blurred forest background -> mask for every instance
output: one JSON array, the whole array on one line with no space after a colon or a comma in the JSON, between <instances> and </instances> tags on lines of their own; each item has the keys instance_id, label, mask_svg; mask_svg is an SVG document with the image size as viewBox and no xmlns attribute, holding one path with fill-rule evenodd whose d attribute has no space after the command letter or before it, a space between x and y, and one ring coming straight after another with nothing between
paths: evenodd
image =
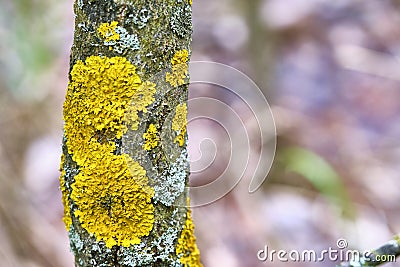
<instances>
[{"instance_id":1,"label":"blurred forest background","mask_svg":"<svg viewBox=\"0 0 400 267\"><path fill-rule=\"evenodd\" d=\"M333 262L301 263L259 262L256 252L267 245L271 249L313 249L320 251L329 247L336 248L338 238L345 238L352 249L373 249L383 244L400 230L400 61L400 3L394 0L287 0L200 0L193 0L193 25L192 60L206 60L224 63L243 71L257 83L267 97L276 121L278 136L278 148L272 170L260 190L251 195L247 193L248 183L242 183L224 198L210 205L194 209L196 232L205 267L280 266L334 266ZM62 133L62 106L66 90L70 48L73 36L73 1L31 0L0 0L0 267L73 267L73 262L66 231L61 220L63 211L58 183ZM193 123L189 128L189 143L213 130ZM213 95L213 90L194 87L189 96ZM217 162L202 174L206 179L220 167ZM225 95L214 96L223 99Z\"/></svg>"}]
</instances>

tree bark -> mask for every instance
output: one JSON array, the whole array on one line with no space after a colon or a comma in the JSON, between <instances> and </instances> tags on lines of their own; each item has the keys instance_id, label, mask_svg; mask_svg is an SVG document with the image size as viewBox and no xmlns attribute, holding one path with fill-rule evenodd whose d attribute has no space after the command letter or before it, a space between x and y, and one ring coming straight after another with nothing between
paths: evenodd
<instances>
[{"instance_id":1,"label":"tree bark","mask_svg":"<svg viewBox=\"0 0 400 267\"><path fill-rule=\"evenodd\" d=\"M75 266L201 266L199 252L195 242L193 225L188 204L189 199L187 185L189 171L186 144L186 107L188 83L188 66L192 28L191 17L191 0L76 0L74 5L75 15L75 32L70 61L69 83L64 108L64 131L60 183L65 210L64 221L69 234L71 249L75 256Z\"/></svg>"}]
</instances>

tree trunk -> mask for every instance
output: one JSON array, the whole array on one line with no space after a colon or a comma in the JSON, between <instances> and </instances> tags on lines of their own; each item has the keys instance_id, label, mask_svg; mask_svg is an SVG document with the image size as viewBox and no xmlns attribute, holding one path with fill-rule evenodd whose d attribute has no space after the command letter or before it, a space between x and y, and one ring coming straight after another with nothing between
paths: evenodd
<instances>
[{"instance_id":1,"label":"tree trunk","mask_svg":"<svg viewBox=\"0 0 400 267\"><path fill-rule=\"evenodd\" d=\"M71 249L75 256L75 266L201 266L189 209L187 184L189 171L186 144L186 107L188 83L188 65L192 27L191 20L191 0L76 0L74 7L76 16L74 41L71 53L68 89L64 106L64 132L60 182L65 210L64 222L69 233Z\"/></svg>"}]
</instances>

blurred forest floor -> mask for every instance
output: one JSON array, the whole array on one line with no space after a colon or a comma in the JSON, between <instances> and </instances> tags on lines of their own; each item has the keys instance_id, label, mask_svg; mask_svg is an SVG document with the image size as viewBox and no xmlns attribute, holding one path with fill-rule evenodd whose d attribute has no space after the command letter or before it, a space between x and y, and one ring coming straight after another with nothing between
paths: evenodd
<instances>
[{"instance_id":1,"label":"blurred forest floor","mask_svg":"<svg viewBox=\"0 0 400 267\"><path fill-rule=\"evenodd\" d=\"M318 251L336 246L338 238L345 238L352 249L372 249L384 243L400 230L400 71L398 57L400 53L400 3L394 0L334 1L310 0L193 1L193 27L192 59L221 62L243 71L257 83L267 97L275 118L278 134L278 148L272 169L262 188L254 194L247 194L248 178L225 197L210 205L194 209L197 238L205 267L224 266L264 266L269 263L257 260L257 251L267 246L272 249L314 249ZM58 183L62 133L62 106L66 90L73 33L73 18L72 1L30 0L2 0L0 7L0 267L38 266L45 267L73 267L66 230L61 220L63 211ZM189 126L189 142L196 144L214 128L192 122ZM217 90L193 86L189 97L207 96L234 102ZM195 178L209 180L223 167L224 158ZM270 266L310 266L310 263L293 262L289 263L272 262ZM331 261L312 263L312 266L334 266Z\"/></svg>"}]
</instances>

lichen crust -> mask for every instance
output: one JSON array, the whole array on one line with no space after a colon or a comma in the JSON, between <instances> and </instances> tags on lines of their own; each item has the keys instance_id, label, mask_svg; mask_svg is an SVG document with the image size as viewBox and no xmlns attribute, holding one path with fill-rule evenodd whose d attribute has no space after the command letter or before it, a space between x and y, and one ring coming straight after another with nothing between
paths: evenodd
<instances>
[{"instance_id":1,"label":"lichen crust","mask_svg":"<svg viewBox=\"0 0 400 267\"><path fill-rule=\"evenodd\" d=\"M185 84L188 76L188 59L189 55L188 50L184 49L176 52L171 60L172 69L171 72L167 72L166 75L166 81L171 85L174 87L180 86Z\"/></svg>"},{"instance_id":2,"label":"lichen crust","mask_svg":"<svg viewBox=\"0 0 400 267\"><path fill-rule=\"evenodd\" d=\"M109 47L109 49L121 54L127 49L132 50L137 50L140 48L140 44L138 36L134 33L130 35L127 30L123 27L119 26L117 21L113 21L110 23L107 22L100 25L97 30L100 35L100 37L104 39L104 45Z\"/></svg>"},{"instance_id":3,"label":"lichen crust","mask_svg":"<svg viewBox=\"0 0 400 267\"><path fill-rule=\"evenodd\" d=\"M145 139L145 143L142 148L148 151L158 146L159 140L157 129L154 124L150 124L147 130L143 135L144 141Z\"/></svg>"},{"instance_id":4,"label":"lichen crust","mask_svg":"<svg viewBox=\"0 0 400 267\"><path fill-rule=\"evenodd\" d=\"M118 23L117 21L112 21L111 23L105 22L107 23L103 23L99 26L98 31L101 35L103 37L104 37L106 42L116 41L120 39L120 38L119 34L115 31L117 27Z\"/></svg>"},{"instance_id":5,"label":"lichen crust","mask_svg":"<svg viewBox=\"0 0 400 267\"><path fill-rule=\"evenodd\" d=\"M155 203L160 202L166 206L172 206L177 198L184 192L186 181L189 171L189 167L188 154L186 149L183 149L179 157L175 161L171 163L167 170L166 170L159 176L155 183L154 188L155 192L154 199Z\"/></svg>"},{"instance_id":6,"label":"lichen crust","mask_svg":"<svg viewBox=\"0 0 400 267\"><path fill-rule=\"evenodd\" d=\"M172 125L171 129L175 131L177 135L175 139L174 138L174 143L176 142L180 145L178 146L183 146L185 141L186 128L187 124L187 107L186 103L182 103L182 104L177 105L175 110L175 114L172 121Z\"/></svg>"},{"instance_id":7,"label":"lichen crust","mask_svg":"<svg viewBox=\"0 0 400 267\"><path fill-rule=\"evenodd\" d=\"M136 68L126 59L122 57L112 57L90 56L84 61L77 61L70 72L70 81L64 107L64 129L68 152L79 167L79 173L75 176L72 184L70 198L76 206L72 214L78 219L82 227L95 236L98 241L104 241L106 246L110 248L115 245L128 247L134 244L140 243L141 238L149 234L153 227L154 219L154 208L151 202L155 190L149 186L146 171L140 164L118 151L117 144L127 129L128 125L133 128L137 127L139 118L138 112L146 112L146 107L154 101L155 85L150 82L142 82L140 78L136 73ZM125 113L133 98L137 102L129 111L129 124L124 123Z\"/></svg>"},{"instance_id":8,"label":"lichen crust","mask_svg":"<svg viewBox=\"0 0 400 267\"><path fill-rule=\"evenodd\" d=\"M203 266L200 261L200 252L196 244L196 238L194 234L194 225L192 219L191 212L189 208L186 215L186 221L176 246L176 254L178 257L181 264L185 267L201 267Z\"/></svg>"},{"instance_id":9,"label":"lichen crust","mask_svg":"<svg viewBox=\"0 0 400 267\"><path fill-rule=\"evenodd\" d=\"M64 168L65 156L63 153L61 156L61 161L59 170L61 174L60 175L59 180L60 184L60 188L62 195L62 201L64 208L64 212L63 221L68 232L70 228L72 223L72 221L70 211L68 195L68 192L66 188L65 177L66 172Z\"/></svg>"}]
</instances>

